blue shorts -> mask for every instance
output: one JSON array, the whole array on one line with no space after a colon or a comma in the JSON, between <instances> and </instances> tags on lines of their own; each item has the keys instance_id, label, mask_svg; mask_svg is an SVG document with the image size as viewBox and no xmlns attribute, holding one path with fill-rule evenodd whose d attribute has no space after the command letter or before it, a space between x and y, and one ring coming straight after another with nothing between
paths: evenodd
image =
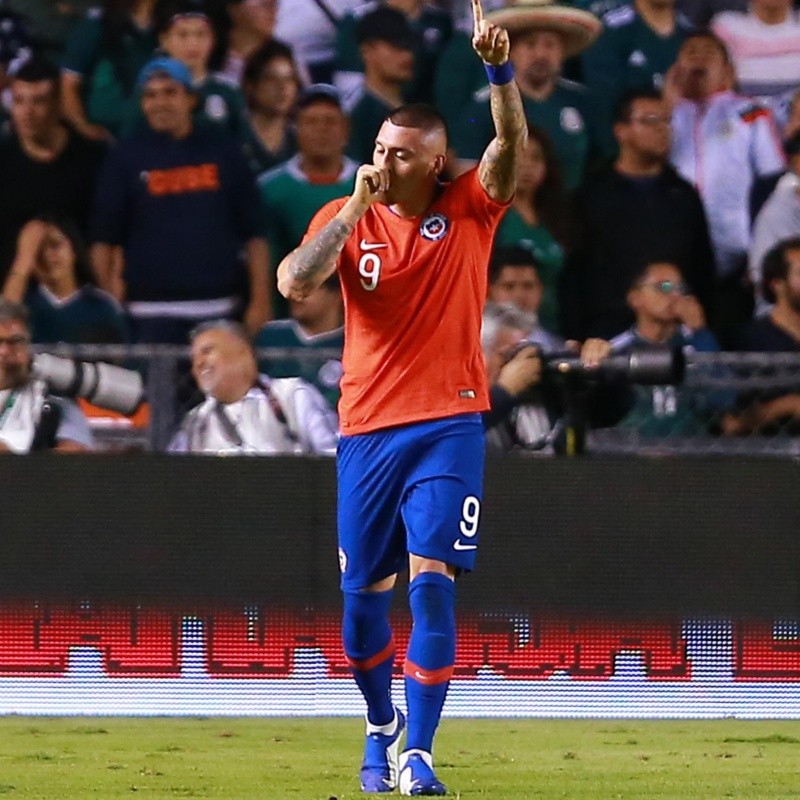
<instances>
[{"instance_id":1,"label":"blue shorts","mask_svg":"<svg viewBox=\"0 0 800 800\"><path fill-rule=\"evenodd\" d=\"M402 570L406 566L408 553L442 561L468 571L473 568L478 544L478 526L483 485L484 447L484 428L479 414L466 414L449 418L412 424L369 433L341 437L338 449L338 536L342 588L348 590L363 588Z\"/></svg>"}]
</instances>

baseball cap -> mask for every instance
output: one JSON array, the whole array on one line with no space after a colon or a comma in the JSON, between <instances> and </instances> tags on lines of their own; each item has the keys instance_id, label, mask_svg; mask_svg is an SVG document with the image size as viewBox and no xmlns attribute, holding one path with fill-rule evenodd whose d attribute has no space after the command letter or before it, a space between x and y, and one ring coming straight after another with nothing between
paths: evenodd
<instances>
[{"instance_id":1,"label":"baseball cap","mask_svg":"<svg viewBox=\"0 0 800 800\"><path fill-rule=\"evenodd\" d=\"M317 83L307 87L301 94L297 102L297 108L302 109L318 101L323 101L335 106L340 110L343 109L341 95L338 89L333 85L322 83Z\"/></svg>"},{"instance_id":2,"label":"baseball cap","mask_svg":"<svg viewBox=\"0 0 800 800\"><path fill-rule=\"evenodd\" d=\"M418 40L405 15L398 10L388 6L382 6L377 9L365 15L359 20L356 31L356 37L359 45L371 41L383 41L401 49L412 50L416 49Z\"/></svg>"},{"instance_id":3,"label":"baseball cap","mask_svg":"<svg viewBox=\"0 0 800 800\"><path fill-rule=\"evenodd\" d=\"M194 91L192 76L187 66L182 62L176 59L164 56L155 58L148 62L141 70L137 78L137 88L140 93L145 85L151 78L165 76L172 79L181 84L189 91Z\"/></svg>"}]
</instances>

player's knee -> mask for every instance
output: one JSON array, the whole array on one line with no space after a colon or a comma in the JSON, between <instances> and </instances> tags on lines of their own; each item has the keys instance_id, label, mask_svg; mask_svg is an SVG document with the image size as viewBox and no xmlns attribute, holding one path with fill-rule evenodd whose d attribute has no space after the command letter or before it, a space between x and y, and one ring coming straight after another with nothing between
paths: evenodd
<instances>
[{"instance_id":1,"label":"player's knee","mask_svg":"<svg viewBox=\"0 0 800 800\"><path fill-rule=\"evenodd\" d=\"M454 580L457 573L457 567L436 559L428 558L411 554L409 558L409 582L413 581L418 575L425 573L435 573L444 575Z\"/></svg>"}]
</instances>

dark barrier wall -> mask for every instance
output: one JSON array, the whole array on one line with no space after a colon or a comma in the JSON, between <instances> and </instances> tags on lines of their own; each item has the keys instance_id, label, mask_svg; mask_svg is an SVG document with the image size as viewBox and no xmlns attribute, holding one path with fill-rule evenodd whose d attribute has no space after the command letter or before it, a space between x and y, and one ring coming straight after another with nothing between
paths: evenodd
<instances>
[{"instance_id":1,"label":"dark barrier wall","mask_svg":"<svg viewBox=\"0 0 800 800\"><path fill-rule=\"evenodd\" d=\"M796 617L800 603L800 465L782 460L585 460L510 459L488 463L478 571L461 582L460 606L473 612L538 608L544 612L637 615ZM331 609L339 606L335 524L335 474L332 460L288 458L26 457L0 457L0 600L46 597L111 601L189 599Z\"/></svg>"}]
</instances>

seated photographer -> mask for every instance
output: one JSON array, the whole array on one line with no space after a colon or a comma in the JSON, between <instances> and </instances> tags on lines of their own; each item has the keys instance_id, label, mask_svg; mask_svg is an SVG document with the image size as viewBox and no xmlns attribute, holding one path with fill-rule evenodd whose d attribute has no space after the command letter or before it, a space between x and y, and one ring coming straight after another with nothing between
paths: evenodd
<instances>
[{"instance_id":1,"label":"seated photographer","mask_svg":"<svg viewBox=\"0 0 800 800\"><path fill-rule=\"evenodd\" d=\"M767 301L774 304L769 314L751 321L741 333L736 349L745 352L800 353L800 237L783 240L767 253L763 261L762 294ZM740 411L726 416L724 423L725 434L742 435L756 433L800 435L800 386L794 387L784 385L782 389L746 393L739 399ZM758 373L764 378L765 369Z\"/></svg>"},{"instance_id":2,"label":"seated photographer","mask_svg":"<svg viewBox=\"0 0 800 800\"><path fill-rule=\"evenodd\" d=\"M242 326L234 322L221 320L202 323L191 333L192 373L206 400L187 414L168 449L173 453L230 454L335 454L337 443L337 418L317 389L301 378L272 379L258 373L256 358L249 337Z\"/></svg>"},{"instance_id":3,"label":"seated photographer","mask_svg":"<svg viewBox=\"0 0 800 800\"><path fill-rule=\"evenodd\" d=\"M489 267L488 300L498 304L512 304L521 311L531 315L531 328L526 338L539 345L543 352L563 351L565 347L564 339L542 326L539 314L543 304L549 308L555 308L556 300L548 297L539 273L539 264L529 250L520 246L501 246L494 249Z\"/></svg>"},{"instance_id":4,"label":"seated photographer","mask_svg":"<svg viewBox=\"0 0 800 800\"><path fill-rule=\"evenodd\" d=\"M611 340L612 351L618 353L654 348L688 349L699 352L715 352L720 349L714 335L707 327L703 308L697 298L691 294L680 270L674 263L656 262L650 264L637 276L628 292L627 301L636 318L634 325ZM641 434L654 437L708 432L709 425L730 399L726 393L699 394L691 393L672 385L636 385L632 389L631 406L617 426L635 430Z\"/></svg>"},{"instance_id":5,"label":"seated photographer","mask_svg":"<svg viewBox=\"0 0 800 800\"><path fill-rule=\"evenodd\" d=\"M70 401L52 396L46 383L33 373L27 309L22 305L0 298L0 453L11 452L20 454L49 449L61 452L79 452L91 450L93 446L92 437L87 421L79 409Z\"/></svg>"},{"instance_id":6,"label":"seated photographer","mask_svg":"<svg viewBox=\"0 0 800 800\"><path fill-rule=\"evenodd\" d=\"M16 252L13 263L2 290L3 298L13 302L24 302L30 312L31 341L38 343L67 343L74 344L121 343L127 340L127 328L122 309L114 298L91 284L86 247L76 226L66 218L40 217L25 224L18 235Z\"/></svg>"},{"instance_id":7,"label":"seated photographer","mask_svg":"<svg viewBox=\"0 0 800 800\"><path fill-rule=\"evenodd\" d=\"M564 397L563 386L558 380L542 381L543 365L540 346L530 340L529 335L536 321L535 316L521 311L514 305L488 302L484 310L482 333L482 343L490 388L490 410L483 415L488 450L505 452L517 447L549 453L555 452L559 447L557 440L561 431L559 422L564 412ZM580 358L584 367L591 370L597 367L610 352L610 343L599 339L588 339L580 350ZM577 342L568 344L577 347Z\"/></svg>"}]
</instances>

